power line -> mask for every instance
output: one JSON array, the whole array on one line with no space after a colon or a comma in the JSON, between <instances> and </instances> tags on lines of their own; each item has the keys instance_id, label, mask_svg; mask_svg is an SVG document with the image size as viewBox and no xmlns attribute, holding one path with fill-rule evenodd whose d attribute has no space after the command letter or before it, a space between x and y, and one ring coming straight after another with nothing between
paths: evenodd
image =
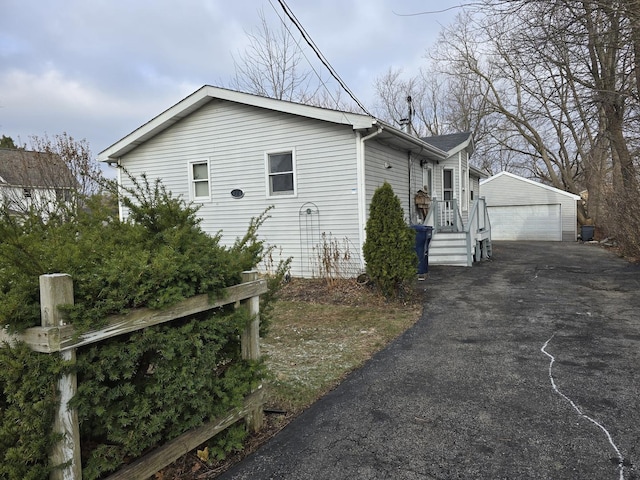
<instances>
[{"instance_id":1,"label":"power line","mask_svg":"<svg viewBox=\"0 0 640 480\"><path fill-rule=\"evenodd\" d=\"M407 17L412 16L430 15L435 14L444 13L453 10L458 9L462 9L467 7L476 6L483 6L482 3L471 2L469 3L464 3L446 8L438 10L417 12L415 13L410 13L404 14L393 11L393 13L397 16Z\"/></svg>"},{"instance_id":2,"label":"power line","mask_svg":"<svg viewBox=\"0 0 640 480\"><path fill-rule=\"evenodd\" d=\"M322 53L295 15L291 10L284 0L278 0L284 12L291 21L296 27L306 42L314 52L319 59L333 77L347 93L358 106L369 116L374 117L357 98L353 92L349 88Z\"/></svg>"},{"instance_id":3,"label":"power line","mask_svg":"<svg viewBox=\"0 0 640 480\"><path fill-rule=\"evenodd\" d=\"M334 98L331 92L327 87L326 83L316 69L307 56L305 52L302 48L299 41L294 35L290 29L289 26L281 16L275 6L271 0L269 2L273 9L275 13L282 23L284 27L290 36L309 65L311 69L318 79L320 83L336 106L336 109L338 109L338 100Z\"/></svg>"}]
</instances>

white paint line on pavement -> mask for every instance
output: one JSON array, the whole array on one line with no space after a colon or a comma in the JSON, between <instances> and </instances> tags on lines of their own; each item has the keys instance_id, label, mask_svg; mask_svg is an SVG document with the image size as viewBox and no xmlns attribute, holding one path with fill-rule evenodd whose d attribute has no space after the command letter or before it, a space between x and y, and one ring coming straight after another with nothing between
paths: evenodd
<instances>
[{"instance_id":1,"label":"white paint line on pavement","mask_svg":"<svg viewBox=\"0 0 640 480\"><path fill-rule=\"evenodd\" d=\"M550 361L548 371L548 375L552 386L555 392L567 401L579 415L595 425L603 431L614 450L618 458L619 480L624 480L624 459L619 449L614 442L612 436L604 426L592 418L585 414L583 412L573 401L559 390L555 382L552 372L552 368L555 361L555 357L546 351L548 345L554 337L555 332L544 344L541 348L542 353L549 357Z\"/></svg>"}]
</instances>

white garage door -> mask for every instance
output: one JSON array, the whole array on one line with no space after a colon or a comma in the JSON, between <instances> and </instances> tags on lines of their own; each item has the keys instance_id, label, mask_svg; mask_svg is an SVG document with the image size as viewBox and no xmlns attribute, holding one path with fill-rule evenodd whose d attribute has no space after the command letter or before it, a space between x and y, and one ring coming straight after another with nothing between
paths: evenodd
<instances>
[{"instance_id":1,"label":"white garage door","mask_svg":"<svg viewBox=\"0 0 640 480\"><path fill-rule=\"evenodd\" d=\"M488 208L493 240L527 240L562 241L562 229L561 208L560 204L545 205L503 206L492 206Z\"/></svg>"}]
</instances>

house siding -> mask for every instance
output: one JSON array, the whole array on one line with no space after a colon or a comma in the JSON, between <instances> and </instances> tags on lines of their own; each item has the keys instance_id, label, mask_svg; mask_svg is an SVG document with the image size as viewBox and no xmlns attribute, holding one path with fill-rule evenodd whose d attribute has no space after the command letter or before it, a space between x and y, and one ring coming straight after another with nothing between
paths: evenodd
<instances>
[{"instance_id":1,"label":"house siding","mask_svg":"<svg viewBox=\"0 0 640 480\"><path fill-rule=\"evenodd\" d=\"M497 206L559 205L561 205L562 237L562 241L575 241L577 237L577 204L575 199L565 193L546 188L542 184L538 185L517 177L506 175L500 175L491 178L481 184L482 196L486 198L488 207Z\"/></svg>"},{"instance_id":2,"label":"house siding","mask_svg":"<svg viewBox=\"0 0 640 480\"><path fill-rule=\"evenodd\" d=\"M369 207L373 196L377 188L388 182L392 187L395 194L400 200L406 221L409 223L411 212L411 204L409 200L410 195L409 184L409 157L407 152L391 148L373 140L371 140L365 143L365 171L367 218L369 213ZM385 164L389 165L392 168L386 168Z\"/></svg>"},{"instance_id":3,"label":"house siding","mask_svg":"<svg viewBox=\"0 0 640 480\"><path fill-rule=\"evenodd\" d=\"M443 161L440 161L439 164L435 165L433 173L434 177L434 197L438 200L444 200L444 171L448 169L453 171L453 198L459 200L460 172L458 159L458 155L457 153ZM461 213L462 210L460 202L458 203Z\"/></svg>"},{"instance_id":4,"label":"house siding","mask_svg":"<svg viewBox=\"0 0 640 480\"><path fill-rule=\"evenodd\" d=\"M470 204L472 205L474 201L483 196L485 196L480 193L480 180L478 177L470 176L470 192L473 192L473 198L472 200L470 196Z\"/></svg>"},{"instance_id":5,"label":"house siding","mask_svg":"<svg viewBox=\"0 0 640 480\"><path fill-rule=\"evenodd\" d=\"M222 244L229 246L246 232L251 218L260 215L268 205L274 205L258 234L274 247L274 267L280 258L293 257L290 273L294 276L318 275L315 250L323 232L343 245L351 245L352 263L348 268L360 268L357 196L356 137L351 127L215 99L121 158L122 164L135 178L146 172L153 172L173 194L189 198L188 162L209 160L211 199L202 203L199 212L204 230L212 235L222 229ZM267 198L265 152L292 149L295 153L297 195ZM302 206L311 201L315 206L311 215L301 214ZM243 189L244 197L240 199L231 198L232 189ZM268 270L273 266L268 263L261 267Z\"/></svg>"}]
</instances>

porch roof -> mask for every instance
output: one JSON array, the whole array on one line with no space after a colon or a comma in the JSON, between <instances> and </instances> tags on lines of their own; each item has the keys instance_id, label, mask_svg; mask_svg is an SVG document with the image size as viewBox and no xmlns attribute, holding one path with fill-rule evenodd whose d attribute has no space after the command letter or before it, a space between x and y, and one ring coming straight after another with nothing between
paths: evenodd
<instances>
[{"instance_id":1,"label":"porch roof","mask_svg":"<svg viewBox=\"0 0 640 480\"><path fill-rule=\"evenodd\" d=\"M470 132L457 133L427 137L422 138L423 141L447 153L448 157L463 149L467 149L470 156L475 149L472 133Z\"/></svg>"}]
</instances>

